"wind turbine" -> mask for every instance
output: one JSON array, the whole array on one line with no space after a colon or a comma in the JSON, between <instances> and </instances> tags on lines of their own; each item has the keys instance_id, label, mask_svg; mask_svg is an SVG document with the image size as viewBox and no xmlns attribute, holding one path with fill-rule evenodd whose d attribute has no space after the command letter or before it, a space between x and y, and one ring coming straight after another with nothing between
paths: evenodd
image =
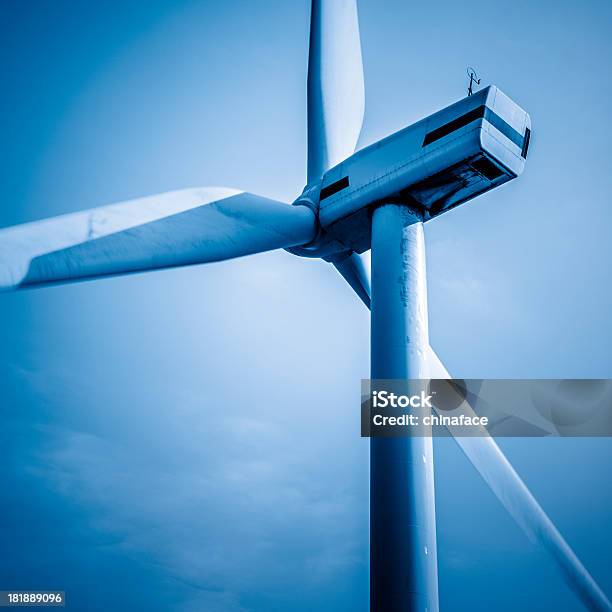
<instances>
[{"instance_id":1,"label":"wind turbine","mask_svg":"<svg viewBox=\"0 0 612 612\"><path fill-rule=\"evenodd\" d=\"M224 260L284 247L297 255L323 258L333 264L371 311L371 378L376 379L402 379L451 378L429 343L423 222L522 174L531 132L530 116L495 87L487 88L355 154L355 148L362 124L365 98L356 0L312 0L308 80L308 166L306 187L292 205L235 190L222 188L186 189L0 230L0 289L13 289ZM432 438L371 439L371 609L380 612L439 610ZM462 450L524 532L549 552L567 582L589 610L612 610L611 604L541 508L491 437L455 438ZM372 248L372 291L360 254Z\"/></svg>"}]
</instances>

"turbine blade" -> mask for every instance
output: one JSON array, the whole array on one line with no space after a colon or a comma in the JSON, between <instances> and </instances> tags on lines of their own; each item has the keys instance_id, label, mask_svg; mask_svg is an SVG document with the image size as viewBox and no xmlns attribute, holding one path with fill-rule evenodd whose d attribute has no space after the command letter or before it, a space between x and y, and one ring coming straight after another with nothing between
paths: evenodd
<instances>
[{"instance_id":1,"label":"turbine blade","mask_svg":"<svg viewBox=\"0 0 612 612\"><path fill-rule=\"evenodd\" d=\"M488 486L530 540L544 547L554 560L568 585L579 597L587 609L602 612L612 612L612 605L605 594L586 569L541 507L491 436L486 435L482 437L453 437ZM429 377L435 379L452 379L450 375L431 346L428 357ZM469 404L464 402L463 411L474 413Z\"/></svg>"},{"instance_id":2,"label":"turbine blade","mask_svg":"<svg viewBox=\"0 0 612 612\"><path fill-rule=\"evenodd\" d=\"M575 592L587 609L604 612L612 610L610 602L533 496L493 439L488 435L469 437L454 436L452 428L448 429L469 460L479 473L491 490L515 521L532 541L542 546L551 556L557 565L569 587ZM429 348L429 377L436 379L448 379L452 378L432 348ZM468 403L464 402L461 409L467 414L475 415Z\"/></svg>"},{"instance_id":3,"label":"turbine blade","mask_svg":"<svg viewBox=\"0 0 612 612\"><path fill-rule=\"evenodd\" d=\"M65 282L118 274L223 260L279 248L301 245L311 241L315 234L315 217L311 210L303 206L293 206L237 190L222 188L196 188L171 192L12 227L0 230L0 289L12 289L39 284Z\"/></svg>"},{"instance_id":4,"label":"turbine blade","mask_svg":"<svg viewBox=\"0 0 612 612\"><path fill-rule=\"evenodd\" d=\"M368 270L364 263L362 255L353 252L343 258L332 262L335 267L366 306L369 310L370 306L370 275Z\"/></svg>"},{"instance_id":5,"label":"turbine blade","mask_svg":"<svg viewBox=\"0 0 612 612\"><path fill-rule=\"evenodd\" d=\"M361 49L356 0L312 0L308 76L308 183L317 181L327 169L335 165L353 153L360 133L363 119L365 99Z\"/></svg>"}]
</instances>

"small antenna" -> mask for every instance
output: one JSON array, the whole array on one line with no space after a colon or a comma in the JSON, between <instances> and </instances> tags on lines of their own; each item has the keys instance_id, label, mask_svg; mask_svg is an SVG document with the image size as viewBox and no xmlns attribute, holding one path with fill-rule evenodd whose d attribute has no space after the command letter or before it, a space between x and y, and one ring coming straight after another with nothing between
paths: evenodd
<instances>
[{"instance_id":1,"label":"small antenna","mask_svg":"<svg viewBox=\"0 0 612 612\"><path fill-rule=\"evenodd\" d=\"M473 93L473 84L480 85L481 80L478 76L474 68L468 66L466 70L467 73L470 78L468 89L468 96L471 96Z\"/></svg>"}]
</instances>

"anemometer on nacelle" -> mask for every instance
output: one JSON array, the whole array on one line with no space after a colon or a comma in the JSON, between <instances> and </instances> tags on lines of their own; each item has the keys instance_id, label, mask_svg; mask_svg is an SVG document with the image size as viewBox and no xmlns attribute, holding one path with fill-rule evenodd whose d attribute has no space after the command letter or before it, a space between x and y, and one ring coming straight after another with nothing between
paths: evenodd
<instances>
[{"instance_id":1,"label":"anemometer on nacelle","mask_svg":"<svg viewBox=\"0 0 612 612\"><path fill-rule=\"evenodd\" d=\"M406 128L357 152L325 173L319 184L307 186L295 204L308 205L317 212L321 230L316 240L310 245L291 250L301 255L331 258L350 251L361 253L370 248L371 232L370 212L378 203L391 201L410 205L419 210L425 222L520 175L523 171L530 141L531 123L529 115L495 86L489 86Z\"/></svg>"}]
</instances>

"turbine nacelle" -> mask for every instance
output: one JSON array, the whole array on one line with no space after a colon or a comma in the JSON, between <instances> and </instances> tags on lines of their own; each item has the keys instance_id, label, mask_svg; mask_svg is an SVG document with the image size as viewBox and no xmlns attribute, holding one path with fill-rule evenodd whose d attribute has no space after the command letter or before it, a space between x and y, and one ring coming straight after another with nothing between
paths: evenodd
<instances>
[{"instance_id":1,"label":"turbine nacelle","mask_svg":"<svg viewBox=\"0 0 612 612\"><path fill-rule=\"evenodd\" d=\"M531 133L531 122L528 114L495 86L490 86L354 154L325 173L318 184L308 185L294 204L309 206L317 215L320 227L317 238L307 246L290 249L295 254L332 260L352 251L361 253L369 249L371 244L371 211L377 204L390 201L407 204L419 210L425 221L437 216L517 177L523 172Z\"/></svg>"}]
</instances>

